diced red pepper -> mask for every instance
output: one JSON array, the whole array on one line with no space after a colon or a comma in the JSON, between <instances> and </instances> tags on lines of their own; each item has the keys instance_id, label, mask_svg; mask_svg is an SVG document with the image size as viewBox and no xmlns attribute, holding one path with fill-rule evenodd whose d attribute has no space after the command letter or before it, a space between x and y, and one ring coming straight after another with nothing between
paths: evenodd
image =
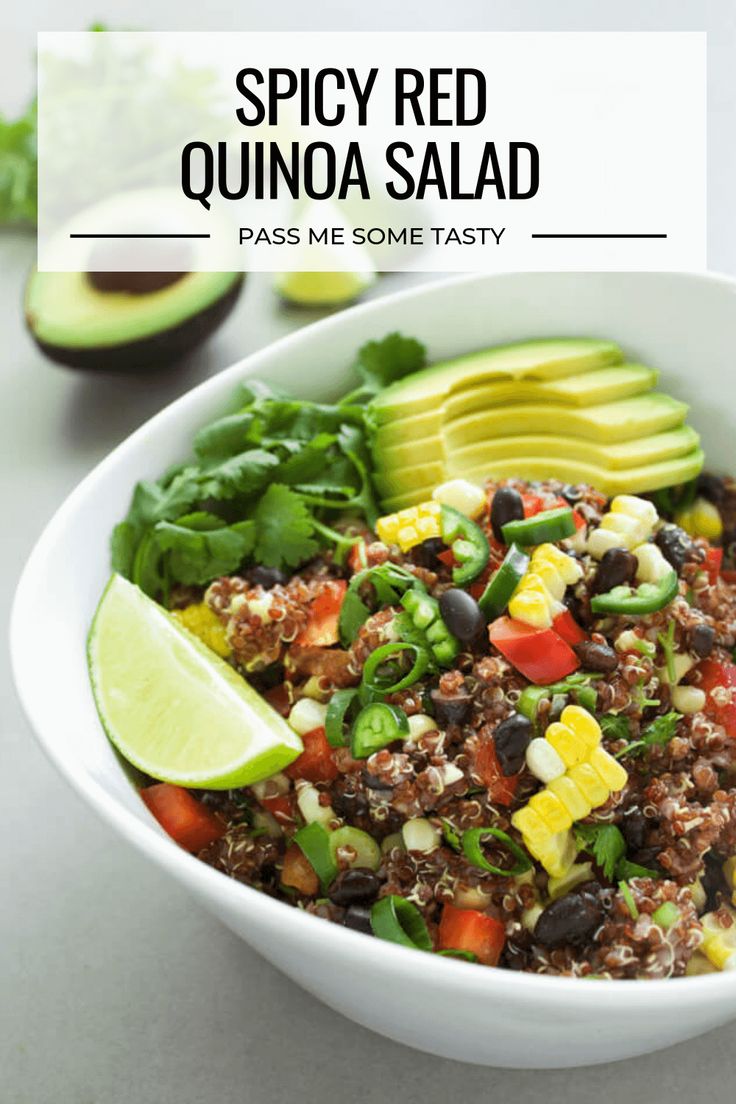
<instances>
[{"instance_id":1,"label":"diced red pepper","mask_svg":"<svg viewBox=\"0 0 736 1104\"><path fill-rule=\"evenodd\" d=\"M543 510L548 508L545 504L545 499L540 495L534 493L526 492L521 494L525 518L534 516Z\"/></svg>"},{"instance_id":2,"label":"diced red pepper","mask_svg":"<svg viewBox=\"0 0 736 1104\"><path fill-rule=\"evenodd\" d=\"M697 670L699 677L696 685L706 693L705 711L708 716L725 727L730 736L736 736L736 665L729 663L721 663L714 660L706 659L699 664ZM727 698L727 691L731 692L731 700L718 701L719 697ZM722 693L714 695L714 690Z\"/></svg>"},{"instance_id":3,"label":"diced red pepper","mask_svg":"<svg viewBox=\"0 0 736 1104\"><path fill-rule=\"evenodd\" d=\"M722 547L710 547L707 552L704 564L704 568L708 574L710 585L715 584L721 571L724 551Z\"/></svg>"},{"instance_id":4,"label":"diced red pepper","mask_svg":"<svg viewBox=\"0 0 736 1104\"><path fill-rule=\"evenodd\" d=\"M297 889L301 893L308 896L315 896L319 890L320 885L318 876L306 857L297 844L292 843L285 853L281 875L281 884Z\"/></svg>"},{"instance_id":5,"label":"diced red pepper","mask_svg":"<svg viewBox=\"0 0 736 1104\"><path fill-rule=\"evenodd\" d=\"M318 727L302 736L304 747L304 752L285 769L285 773L293 779L302 779L312 782L330 782L336 777L338 772L334 757L334 750L327 741L324 727Z\"/></svg>"},{"instance_id":6,"label":"diced red pepper","mask_svg":"<svg viewBox=\"0 0 736 1104\"><path fill-rule=\"evenodd\" d=\"M451 548L449 548L437 554L437 558L448 567L452 568L458 565L458 562Z\"/></svg>"},{"instance_id":7,"label":"diced red pepper","mask_svg":"<svg viewBox=\"0 0 736 1104\"><path fill-rule=\"evenodd\" d=\"M505 943L505 927L502 922L477 910L471 909L460 909L447 902L443 907L439 928L439 949L464 951L474 954L480 963L491 966L497 965Z\"/></svg>"},{"instance_id":8,"label":"diced red pepper","mask_svg":"<svg viewBox=\"0 0 736 1104\"><path fill-rule=\"evenodd\" d=\"M292 826L296 823L294 794L283 794L270 797L265 797L260 799L260 803L266 811L270 813L281 826Z\"/></svg>"},{"instance_id":9,"label":"diced red pepper","mask_svg":"<svg viewBox=\"0 0 736 1104\"><path fill-rule=\"evenodd\" d=\"M361 537L357 542L353 544L348 554L347 561L348 566L354 575L367 568L368 560L367 562L366 541Z\"/></svg>"},{"instance_id":10,"label":"diced red pepper","mask_svg":"<svg viewBox=\"0 0 736 1104\"><path fill-rule=\"evenodd\" d=\"M195 799L187 789L167 783L157 783L140 791L142 799L152 814L170 836L184 849L195 853L225 835L227 829L222 820L212 811Z\"/></svg>"},{"instance_id":11,"label":"diced red pepper","mask_svg":"<svg viewBox=\"0 0 736 1104\"><path fill-rule=\"evenodd\" d=\"M490 624L489 629L490 641L513 666L530 681L538 685L542 685L560 680L575 671L581 664L569 644L551 628L539 629L503 615Z\"/></svg>"},{"instance_id":12,"label":"diced red pepper","mask_svg":"<svg viewBox=\"0 0 736 1104\"><path fill-rule=\"evenodd\" d=\"M310 605L307 623L295 639L296 645L310 645L327 646L337 643L339 639L338 623L341 607L347 587L346 580L326 580Z\"/></svg>"},{"instance_id":13,"label":"diced red pepper","mask_svg":"<svg viewBox=\"0 0 736 1104\"><path fill-rule=\"evenodd\" d=\"M577 531L587 528L587 524L584 518L580 512L575 508L573 511L573 520ZM566 504L563 499L562 504Z\"/></svg>"},{"instance_id":14,"label":"diced red pepper","mask_svg":"<svg viewBox=\"0 0 736 1104\"><path fill-rule=\"evenodd\" d=\"M519 774L509 776L503 775L497 756L494 743L492 738L485 738L479 747L475 757L474 772L481 780L488 790L489 801L504 806L510 805L515 793L519 780Z\"/></svg>"},{"instance_id":15,"label":"diced red pepper","mask_svg":"<svg viewBox=\"0 0 736 1104\"><path fill-rule=\"evenodd\" d=\"M554 618L552 627L557 634L565 641L572 646L588 639L588 635L575 620L570 610L566 609Z\"/></svg>"},{"instance_id":16,"label":"diced red pepper","mask_svg":"<svg viewBox=\"0 0 736 1104\"><path fill-rule=\"evenodd\" d=\"M736 585L736 570L730 569L721 569L720 573L721 577L727 584L732 585Z\"/></svg>"}]
</instances>

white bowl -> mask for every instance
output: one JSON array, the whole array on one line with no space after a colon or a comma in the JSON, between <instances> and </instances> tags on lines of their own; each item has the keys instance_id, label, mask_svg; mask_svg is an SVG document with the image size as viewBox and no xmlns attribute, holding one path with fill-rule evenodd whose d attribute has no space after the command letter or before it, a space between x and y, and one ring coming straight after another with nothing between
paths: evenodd
<instances>
[{"instance_id":1,"label":"white bowl","mask_svg":"<svg viewBox=\"0 0 736 1104\"><path fill-rule=\"evenodd\" d=\"M100 727L87 682L85 634L109 571L107 538L114 523L124 514L135 479L155 476L187 453L194 431L226 406L239 380L258 375L309 399L335 396L348 387L345 369L362 343L396 329L423 339L433 360L499 342L550 335L587 335L617 340L630 355L662 369L662 388L692 402L692 422L702 432L710 462L727 468L734 431L732 367L736 345L736 282L719 277L681 274L537 274L477 276L424 286L352 309L291 335L197 387L144 425L94 470L61 506L33 550L18 586L11 624L12 663L22 704L44 748L70 782L99 814L277 967L335 1009L381 1034L435 1054L481 1064L531 1068L582 1065L629 1057L693 1037L736 1016L736 973L661 981L588 981L513 973L407 950L309 916L228 878L179 849L158 828L128 780Z\"/></svg>"}]
</instances>

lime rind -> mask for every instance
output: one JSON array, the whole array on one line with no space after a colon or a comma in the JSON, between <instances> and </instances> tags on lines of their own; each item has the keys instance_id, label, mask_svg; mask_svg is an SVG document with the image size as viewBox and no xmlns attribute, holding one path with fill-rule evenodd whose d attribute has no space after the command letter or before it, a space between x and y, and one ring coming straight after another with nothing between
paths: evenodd
<instances>
[{"instance_id":1,"label":"lime rind","mask_svg":"<svg viewBox=\"0 0 736 1104\"><path fill-rule=\"evenodd\" d=\"M101 721L109 740L130 763L153 778L185 786L218 789L238 788L265 779L291 763L303 750L302 741L286 722L239 674L134 585L114 574L101 597L88 637L88 662L93 694Z\"/></svg>"}]
</instances>

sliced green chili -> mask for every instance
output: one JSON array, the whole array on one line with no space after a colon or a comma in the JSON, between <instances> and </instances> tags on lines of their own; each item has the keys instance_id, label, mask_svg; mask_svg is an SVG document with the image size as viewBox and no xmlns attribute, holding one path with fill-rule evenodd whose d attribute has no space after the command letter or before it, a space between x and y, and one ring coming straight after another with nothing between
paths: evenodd
<instances>
[{"instance_id":1,"label":"sliced green chili","mask_svg":"<svg viewBox=\"0 0 736 1104\"><path fill-rule=\"evenodd\" d=\"M462 847L461 837L449 820L442 818L443 830L443 836L448 845L456 851L460 851Z\"/></svg>"},{"instance_id":2,"label":"sliced green chili","mask_svg":"<svg viewBox=\"0 0 736 1104\"><path fill-rule=\"evenodd\" d=\"M360 595L364 585L370 583L375 599L374 608L395 604L403 593L408 589L426 590L418 578L404 567L389 562L363 570L352 577L341 606L339 620L339 631L342 644L346 647L353 642L361 627L373 611Z\"/></svg>"},{"instance_id":3,"label":"sliced green chili","mask_svg":"<svg viewBox=\"0 0 736 1104\"><path fill-rule=\"evenodd\" d=\"M317 874L323 890L327 889L338 873L337 867L334 861L330 844L330 834L319 822L313 822L298 830L294 835L293 839Z\"/></svg>"},{"instance_id":4,"label":"sliced green chili","mask_svg":"<svg viewBox=\"0 0 736 1104\"><path fill-rule=\"evenodd\" d=\"M384 695L394 693L407 688L419 680L429 666L429 652L420 645L406 641L397 641L379 647L372 652L364 664L361 689L371 694ZM414 660L410 671L394 682L386 681L378 677L379 668L386 664L391 656L403 651L413 651Z\"/></svg>"},{"instance_id":5,"label":"sliced green chili","mask_svg":"<svg viewBox=\"0 0 736 1104\"><path fill-rule=\"evenodd\" d=\"M451 507L443 505L441 515L441 531L443 541L450 546L457 562L452 571L453 582L459 587L466 585L478 576L487 565L490 555L488 540L482 529L468 517Z\"/></svg>"},{"instance_id":6,"label":"sliced green chili","mask_svg":"<svg viewBox=\"0 0 736 1104\"><path fill-rule=\"evenodd\" d=\"M344 746L349 742L345 730L345 719L358 694L357 689L338 689L333 695L328 705L325 721L325 732L328 743L334 747Z\"/></svg>"},{"instance_id":7,"label":"sliced green chili","mask_svg":"<svg viewBox=\"0 0 736 1104\"><path fill-rule=\"evenodd\" d=\"M679 587L679 579L676 571L672 568L658 583L642 583L636 588L625 585L618 586L603 594L595 595L591 600L591 609L594 613L643 615L660 610L669 604L677 595Z\"/></svg>"},{"instance_id":8,"label":"sliced green chili","mask_svg":"<svg viewBox=\"0 0 736 1104\"><path fill-rule=\"evenodd\" d=\"M441 616L438 601L426 593L412 590L405 593L402 597L401 602L410 618L413 627L431 652L435 662L443 667L451 664L460 651L460 644L456 637L449 631ZM414 636L411 642L415 644L418 637Z\"/></svg>"},{"instance_id":9,"label":"sliced green chili","mask_svg":"<svg viewBox=\"0 0 736 1104\"><path fill-rule=\"evenodd\" d=\"M376 937L408 947L424 951L432 951L432 943L427 927L420 911L414 904L400 896L393 895L380 898L372 907L370 917L371 927Z\"/></svg>"},{"instance_id":10,"label":"sliced green chili","mask_svg":"<svg viewBox=\"0 0 736 1104\"><path fill-rule=\"evenodd\" d=\"M493 874L508 877L517 876L532 868L532 863L525 851L506 833L499 829L490 827L465 830L462 836L462 848L465 856L470 863ZM510 869L504 870L490 863L485 856L482 846L484 841L487 837L492 837L503 843L517 861L516 865Z\"/></svg>"},{"instance_id":11,"label":"sliced green chili","mask_svg":"<svg viewBox=\"0 0 736 1104\"><path fill-rule=\"evenodd\" d=\"M527 518L510 521L502 526L503 540L508 545L515 543L525 546L537 545L548 542L554 543L573 535L576 532L573 511L568 505L541 512Z\"/></svg>"},{"instance_id":12,"label":"sliced green chili","mask_svg":"<svg viewBox=\"0 0 736 1104\"><path fill-rule=\"evenodd\" d=\"M410 733L407 715L399 708L384 702L374 702L364 707L358 715L354 723L351 735L351 752L354 758L363 759L398 739L403 739Z\"/></svg>"},{"instance_id":13,"label":"sliced green chili","mask_svg":"<svg viewBox=\"0 0 736 1104\"><path fill-rule=\"evenodd\" d=\"M516 587L527 570L529 563L529 557L517 544L512 544L500 566L492 576L478 602L479 607L488 621L493 620L503 614L506 609Z\"/></svg>"}]
</instances>

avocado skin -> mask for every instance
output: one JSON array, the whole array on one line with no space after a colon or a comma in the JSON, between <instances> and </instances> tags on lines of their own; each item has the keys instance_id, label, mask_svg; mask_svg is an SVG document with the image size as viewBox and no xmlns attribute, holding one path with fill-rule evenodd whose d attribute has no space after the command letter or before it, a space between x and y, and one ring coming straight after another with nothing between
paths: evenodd
<instances>
[{"instance_id":1,"label":"avocado skin","mask_svg":"<svg viewBox=\"0 0 736 1104\"><path fill-rule=\"evenodd\" d=\"M44 342L35 335L31 318L26 318L28 329L35 343L44 354L56 363L85 371L134 371L167 367L193 350L215 331L230 313L241 293L245 277L242 273L223 296L205 308L174 326L140 340L105 346L76 348Z\"/></svg>"}]
</instances>

